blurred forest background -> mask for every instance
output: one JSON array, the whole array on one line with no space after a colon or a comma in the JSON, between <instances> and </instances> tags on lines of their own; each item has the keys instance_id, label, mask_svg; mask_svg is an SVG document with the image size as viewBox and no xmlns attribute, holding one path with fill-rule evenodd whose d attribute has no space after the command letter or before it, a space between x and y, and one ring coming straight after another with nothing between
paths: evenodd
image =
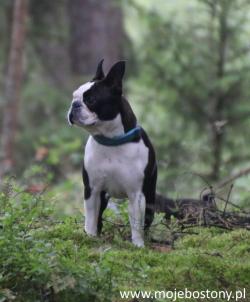
<instances>
[{"instance_id":1,"label":"blurred forest background","mask_svg":"<svg viewBox=\"0 0 250 302\"><path fill-rule=\"evenodd\" d=\"M59 194L61 203L69 204L69 200L82 202L82 192L80 170L87 133L67 125L66 114L75 88L92 77L100 59L105 58L104 65L106 71L116 60L125 59L127 63L124 92L134 109L140 123L149 133L156 149L159 168L158 191L172 197L184 196L197 197L203 188L212 185L226 195L229 185L234 182L232 197L236 202L249 206L250 140L250 2L246 0L196 0L156 1L134 0L119 1L77 0L29 0L2 0L0 4L0 88L0 131L1 135L0 178L7 174L12 175L31 192L40 192L49 186L52 192Z\"/></svg>"}]
</instances>

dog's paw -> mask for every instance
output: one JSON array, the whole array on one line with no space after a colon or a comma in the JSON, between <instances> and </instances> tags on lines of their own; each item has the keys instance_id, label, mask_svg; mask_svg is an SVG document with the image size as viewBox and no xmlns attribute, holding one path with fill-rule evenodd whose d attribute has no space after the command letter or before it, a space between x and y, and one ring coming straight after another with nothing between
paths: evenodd
<instances>
[{"instance_id":1,"label":"dog's paw","mask_svg":"<svg viewBox=\"0 0 250 302\"><path fill-rule=\"evenodd\" d=\"M85 226L84 231L88 236L92 237L96 237L97 235L97 231L91 229L87 229Z\"/></svg>"},{"instance_id":2,"label":"dog's paw","mask_svg":"<svg viewBox=\"0 0 250 302\"><path fill-rule=\"evenodd\" d=\"M144 244L144 240L137 238L136 239L132 239L132 242L135 246L140 247L144 247L145 245Z\"/></svg>"}]
</instances>

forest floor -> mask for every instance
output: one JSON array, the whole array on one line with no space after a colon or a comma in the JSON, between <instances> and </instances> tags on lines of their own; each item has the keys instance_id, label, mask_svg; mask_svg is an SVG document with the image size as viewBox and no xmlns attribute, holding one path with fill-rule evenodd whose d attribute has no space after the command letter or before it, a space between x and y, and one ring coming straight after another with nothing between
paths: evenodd
<instances>
[{"instance_id":1,"label":"forest floor","mask_svg":"<svg viewBox=\"0 0 250 302\"><path fill-rule=\"evenodd\" d=\"M1 193L0 200L1 207L0 214L0 301L76 301L168 301L163 299L122 299L119 291L174 291L187 289L191 291L204 290L228 290L233 291L245 289L246 299L237 301L250 301L250 232L243 229L228 231L215 228L194 228L195 234L187 234L174 241L172 246L157 245L147 242L145 248L136 248L129 242L129 226L123 228L108 222L104 222L104 234L99 238L91 238L84 234L82 224L82 217L80 213L66 217L57 217L54 206L49 202L52 197L48 194L33 195L17 188ZM108 210L106 219L114 219ZM199 301L199 299L189 299L189 301ZM184 301L182 298L175 301ZM225 301L217 298L216 301Z\"/></svg>"}]
</instances>

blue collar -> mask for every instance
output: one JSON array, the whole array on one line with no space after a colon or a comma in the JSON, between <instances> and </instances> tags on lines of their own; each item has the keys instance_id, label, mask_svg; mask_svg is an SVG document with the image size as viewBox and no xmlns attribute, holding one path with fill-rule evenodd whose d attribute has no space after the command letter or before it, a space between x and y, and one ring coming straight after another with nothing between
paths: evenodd
<instances>
[{"instance_id":1,"label":"blue collar","mask_svg":"<svg viewBox=\"0 0 250 302\"><path fill-rule=\"evenodd\" d=\"M107 146L118 146L127 143L131 142L135 139L138 138L138 140L141 136L141 128L142 127L138 126L123 134L123 135L112 137L114 138L109 138L102 135L96 135L92 137L95 139L96 143L97 142L100 144Z\"/></svg>"}]
</instances>

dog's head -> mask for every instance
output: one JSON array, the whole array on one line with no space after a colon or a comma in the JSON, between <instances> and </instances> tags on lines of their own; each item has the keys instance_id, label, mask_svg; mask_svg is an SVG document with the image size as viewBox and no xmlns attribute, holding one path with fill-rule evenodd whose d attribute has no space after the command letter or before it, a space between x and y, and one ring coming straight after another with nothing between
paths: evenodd
<instances>
[{"instance_id":1,"label":"dog's head","mask_svg":"<svg viewBox=\"0 0 250 302\"><path fill-rule=\"evenodd\" d=\"M92 128L100 127L103 122L114 120L119 113L122 96L122 80L125 70L125 61L120 61L114 64L106 76L105 76L102 68L103 60L98 64L95 76L91 81L81 85L78 89L73 92L73 99L68 114L68 121L70 125L74 124L78 126L86 128L90 133Z\"/></svg>"}]
</instances>

